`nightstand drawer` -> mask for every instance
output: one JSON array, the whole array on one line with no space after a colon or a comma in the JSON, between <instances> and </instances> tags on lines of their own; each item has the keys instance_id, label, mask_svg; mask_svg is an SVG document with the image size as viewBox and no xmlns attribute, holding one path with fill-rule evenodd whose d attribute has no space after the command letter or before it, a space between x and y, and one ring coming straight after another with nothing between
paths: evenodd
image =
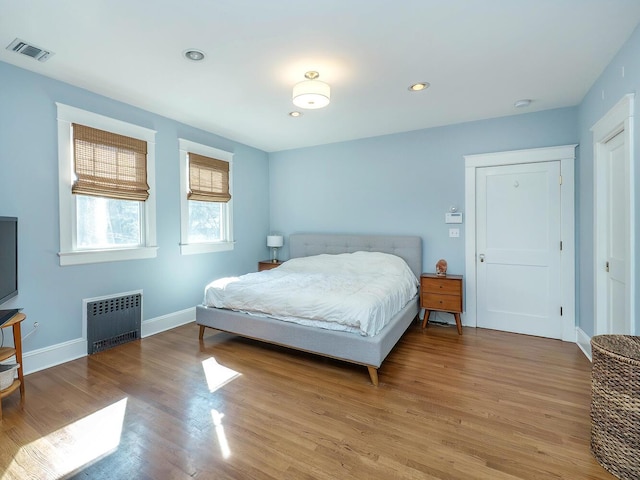
<instances>
[{"instance_id":1,"label":"nightstand drawer","mask_svg":"<svg viewBox=\"0 0 640 480\"><path fill-rule=\"evenodd\" d=\"M433 310L440 310L450 312L462 312L462 298L458 295L446 295L431 293L424 293L422 297L421 307L426 309Z\"/></svg>"},{"instance_id":2,"label":"nightstand drawer","mask_svg":"<svg viewBox=\"0 0 640 480\"><path fill-rule=\"evenodd\" d=\"M440 278L423 278L421 280L421 290L423 294L430 293L449 295L462 295L462 282L460 281L448 279L446 277Z\"/></svg>"}]
</instances>

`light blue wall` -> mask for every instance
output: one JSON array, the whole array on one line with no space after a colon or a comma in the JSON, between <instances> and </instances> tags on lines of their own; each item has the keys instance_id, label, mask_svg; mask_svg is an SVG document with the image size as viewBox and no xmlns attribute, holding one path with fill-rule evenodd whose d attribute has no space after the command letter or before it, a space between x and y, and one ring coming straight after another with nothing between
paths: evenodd
<instances>
[{"instance_id":1,"label":"light blue wall","mask_svg":"<svg viewBox=\"0 0 640 480\"><path fill-rule=\"evenodd\" d=\"M0 62L0 216L19 216L19 296L3 305L3 308L23 307L28 317L22 333L27 333L35 320L41 325L24 343L27 352L81 337L82 299L141 289L144 293L144 319L148 320L189 308L201 302L204 284L214 278L255 271L257 261L269 255L264 241L269 229L268 159L266 153L142 110ZM156 130L157 239L159 247L158 256L154 259L63 267L59 267L58 173L56 108L55 101ZM235 153L233 171L235 250L231 252L180 256L180 218L178 137Z\"/></svg>"},{"instance_id":2,"label":"light blue wall","mask_svg":"<svg viewBox=\"0 0 640 480\"><path fill-rule=\"evenodd\" d=\"M465 222L461 226L461 238L448 238L449 228L458 226L444 224L444 215L452 204L463 212L465 196L464 173L464 155L578 143L577 108L565 108L553 110L442 127L270 154L271 229L286 235L296 232L368 233L383 234L410 234L422 236L424 246L424 271L434 271L437 259L444 258L449 262L449 273L464 274L464 242ZM288 253L285 245L283 259Z\"/></svg>"},{"instance_id":3,"label":"light blue wall","mask_svg":"<svg viewBox=\"0 0 640 480\"><path fill-rule=\"evenodd\" d=\"M634 248L636 252L640 251L640 172L638 165L640 157L640 125L637 120L640 110L640 99L637 92L640 88L640 27L638 27L591 88L579 107L580 149L580 161L577 172L577 198L579 226L577 233L579 258L577 263L578 275L578 326L590 337L595 333L594 316L594 198L594 171L593 138L590 128L628 93L635 93L635 125L634 136L635 180L636 244ZM640 272L640 255L636 254L636 277ZM640 298L640 281L636 281L635 299ZM640 320L636 314L635 322L636 333L640 333ZM640 306L636 301L637 314ZM624 66L624 76L621 72Z\"/></svg>"}]
</instances>

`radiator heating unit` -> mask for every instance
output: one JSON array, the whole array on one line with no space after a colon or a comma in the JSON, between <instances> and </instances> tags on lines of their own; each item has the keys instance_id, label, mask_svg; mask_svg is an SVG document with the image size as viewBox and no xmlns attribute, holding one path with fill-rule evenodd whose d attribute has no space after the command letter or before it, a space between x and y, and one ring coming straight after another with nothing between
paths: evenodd
<instances>
[{"instance_id":1,"label":"radiator heating unit","mask_svg":"<svg viewBox=\"0 0 640 480\"><path fill-rule=\"evenodd\" d=\"M94 354L108 349L141 338L142 295L139 292L134 294L117 296L86 302L88 354Z\"/></svg>"}]
</instances>

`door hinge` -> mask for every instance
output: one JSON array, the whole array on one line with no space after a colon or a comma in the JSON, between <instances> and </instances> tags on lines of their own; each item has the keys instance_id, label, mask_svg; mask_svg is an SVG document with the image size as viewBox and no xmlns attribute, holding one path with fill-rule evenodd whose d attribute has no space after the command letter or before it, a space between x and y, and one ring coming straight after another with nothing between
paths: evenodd
<instances>
[{"instance_id":1,"label":"door hinge","mask_svg":"<svg viewBox=\"0 0 640 480\"><path fill-rule=\"evenodd\" d=\"M609 261L607 261L605 266L606 272L609 272Z\"/></svg>"},{"instance_id":2,"label":"door hinge","mask_svg":"<svg viewBox=\"0 0 640 480\"><path fill-rule=\"evenodd\" d=\"M563 248L563 243L564 242L560 241L560 249L562 252Z\"/></svg>"},{"instance_id":3,"label":"door hinge","mask_svg":"<svg viewBox=\"0 0 640 480\"><path fill-rule=\"evenodd\" d=\"M559 178L559 183L561 186L563 182L562 181L562 175L560 175Z\"/></svg>"},{"instance_id":4,"label":"door hinge","mask_svg":"<svg viewBox=\"0 0 640 480\"><path fill-rule=\"evenodd\" d=\"M560 316L564 315L563 314L563 307L560 307Z\"/></svg>"}]
</instances>

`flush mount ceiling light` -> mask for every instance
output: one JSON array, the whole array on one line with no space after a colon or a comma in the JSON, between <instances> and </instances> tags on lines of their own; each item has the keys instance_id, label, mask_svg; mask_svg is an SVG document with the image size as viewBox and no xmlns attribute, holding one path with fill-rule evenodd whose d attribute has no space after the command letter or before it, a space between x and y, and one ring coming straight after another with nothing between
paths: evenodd
<instances>
[{"instance_id":1,"label":"flush mount ceiling light","mask_svg":"<svg viewBox=\"0 0 640 480\"><path fill-rule=\"evenodd\" d=\"M417 91L421 91L426 89L431 85L427 82L421 82L412 85L408 87L408 90L416 92Z\"/></svg>"},{"instance_id":2,"label":"flush mount ceiling light","mask_svg":"<svg viewBox=\"0 0 640 480\"><path fill-rule=\"evenodd\" d=\"M303 113L301 112L295 111L291 111L293 112L289 112L289 116L294 117L299 117L303 115Z\"/></svg>"},{"instance_id":3,"label":"flush mount ceiling light","mask_svg":"<svg viewBox=\"0 0 640 480\"><path fill-rule=\"evenodd\" d=\"M514 107L518 108L522 108L527 107L531 104L532 100L528 99L520 99L522 100L518 100L514 103Z\"/></svg>"},{"instance_id":4,"label":"flush mount ceiling light","mask_svg":"<svg viewBox=\"0 0 640 480\"><path fill-rule=\"evenodd\" d=\"M330 86L327 84L318 80L319 73L315 71L311 71L304 73L307 80L297 83L293 88L292 98L294 105L300 108L309 109L318 109L327 106L330 102Z\"/></svg>"},{"instance_id":5,"label":"flush mount ceiling light","mask_svg":"<svg viewBox=\"0 0 640 480\"><path fill-rule=\"evenodd\" d=\"M204 60L205 56L204 52L201 51L196 49L188 49L183 52L184 57L189 60L194 61L199 61Z\"/></svg>"}]
</instances>

